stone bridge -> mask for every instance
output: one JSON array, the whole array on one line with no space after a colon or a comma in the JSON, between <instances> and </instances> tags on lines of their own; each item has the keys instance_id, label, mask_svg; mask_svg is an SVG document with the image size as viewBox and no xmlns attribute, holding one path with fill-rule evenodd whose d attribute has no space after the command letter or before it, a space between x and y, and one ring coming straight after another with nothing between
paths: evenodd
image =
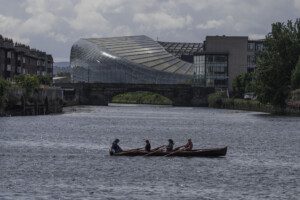
<instances>
[{"instance_id":1,"label":"stone bridge","mask_svg":"<svg viewBox=\"0 0 300 200\"><path fill-rule=\"evenodd\" d=\"M61 87L64 91L64 97L65 101L75 101L75 104L86 105L107 105L111 102L113 97L119 94L131 92L143 91L156 93L168 98L172 101L174 106L208 106L207 98L209 94L214 92L214 88L203 87L184 84L142 84L102 83L61 83L54 86Z\"/></svg>"}]
</instances>

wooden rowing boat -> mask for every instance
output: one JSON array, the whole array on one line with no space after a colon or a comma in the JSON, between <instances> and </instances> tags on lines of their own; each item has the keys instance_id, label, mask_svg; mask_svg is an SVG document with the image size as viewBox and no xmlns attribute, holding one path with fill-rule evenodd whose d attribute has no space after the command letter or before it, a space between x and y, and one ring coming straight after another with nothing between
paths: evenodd
<instances>
[{"instance_id":1,"label":"wooden rowing boat","mask_svg":"<svg viewBox=\"0 0 300 200\"><path fill-rule=\"evenodd\" d=\"M149 152L142 150L128 150L118 153L114 153L111 151L110 150L110 155L113 156L144 156L147 154L149 154L149 156L165 156L169 154L169 156L176 157L221 157L226 155L227 151L227 147L223 147L225 148L204 149L197 149L189 151L175 151L167 152L163 150L158 151L154 152L150 155L151 151Z\"/></svg>"}]
</instances>

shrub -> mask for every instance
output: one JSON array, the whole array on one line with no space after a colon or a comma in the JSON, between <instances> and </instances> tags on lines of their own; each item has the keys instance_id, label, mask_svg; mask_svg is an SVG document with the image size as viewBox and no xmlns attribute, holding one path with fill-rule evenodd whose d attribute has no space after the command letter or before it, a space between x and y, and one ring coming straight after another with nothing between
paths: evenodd
<instances>
[{"instance_id":1,"label":"shrub","mask_svg":"<svg viewBox=\"0 0 300 200\"><path fill-rule=\"evenodd\" d=\"M221 108L222 106L222 98L226 98L226 94L223 92L217 92L210 94L208 97L209 108L210 107Z\"/></svg>"}]
</instances>

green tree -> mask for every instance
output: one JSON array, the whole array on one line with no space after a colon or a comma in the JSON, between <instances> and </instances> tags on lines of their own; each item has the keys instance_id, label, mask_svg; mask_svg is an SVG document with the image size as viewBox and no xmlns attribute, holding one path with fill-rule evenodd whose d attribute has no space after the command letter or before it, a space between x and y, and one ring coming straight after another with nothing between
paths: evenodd
<instances>
[{"instance_id":1,"label":"green tree","mask_svg":"<svg viewBox=\"0 0 300 200\"><path fill-rule=\"evenodd\" d=\"M291 79L292 89L300 89L300 58L299 56L298 62L296 66L294 71L293 72Z\"/></svg>"},{"instance_id":2,"label":"green tree","mask_svg":"<svg viewBox=\"0 0 300 200\"><path fill-rule=\"evenodd\" d=\"M39 79L36 75L18 75L20 76L16 76L15 79L16 83L23 88L25 92L25 95L28 99L28 97L32 96L33 92L38 88L40 84Z\"/></svg>"},{"instance_id":3,"label":"green tree","mask_svg":"<svg viewBox=\"0 0 300 200\"><path fill-rule=\"evenodd\" d=\"M39 83L39 84L46 85L51 85L52 81L52 78L49 76L48 75L46 76L38 75L40 76L37 76Z\"/></svg>"},{"instance_id":4,"label":"green tree","mask_svg":"<svg viewBox=\"0 0 300 200\"><path fill-rule=\"evenodd\" d=\"M255 90L255 84L254 77L254 73L243 73L236 77L233 81L233 89L234 97L241 98L243 98L244 93L249 92L254 92Z\"/></svg>"},{"instance_id":5,"label":"green tree","mask_svg":"<svg viewBox=\"0 0 300 200\"><path fill-rule=\"evenodd\" d=\"M0 116L4 114L3 113L5 110L7 102L7 98L8 92L10 85L10 83L9 82L5 80L0 77Z\"/></svg>"},{"instance_id":6,"label":"green tree","mask_svg":"<svg viewBox=\"0 0 300 200\"><path fill-rule=\"evenodd\" d=\"M209 107L220 108L222 107L223 99L226 98L227 98L226 93L224 92L219 91L214 93L213 93L208 96L208 99Z\"/></svg>"},{"instance_id":7,"label":"green tree","mask_svg":"<svg viewBox=\"0 0 300 200\"><path fill-rule=\"evenodd\" d=\"M25 115L26 107L26 103L32 96L35 90L38 89L39 85L40 85L38 77L35 75L20 75L16 77L15 76L15 81L17 84L18 85L23 88L24 92L23 97L23 112Z\"/></svg>"},{"instance_id":8,"label":"green tree","mask_svg":"<svg viewBox=\"0 0 300 200\"><path fill-rule=\"evenodd\" d=\"M283 112L286 106L286 100L290 92L291 74L296 65L298 58L300 54L300 18L294 22L290 21L286 23L276 23L272 24L272 31L267 35L264 43L265 49L260 56L258 60L256 74L256 91L259 100L263 103L269 103L273 105L279 112Z\"/></svg>"}]
</instances>

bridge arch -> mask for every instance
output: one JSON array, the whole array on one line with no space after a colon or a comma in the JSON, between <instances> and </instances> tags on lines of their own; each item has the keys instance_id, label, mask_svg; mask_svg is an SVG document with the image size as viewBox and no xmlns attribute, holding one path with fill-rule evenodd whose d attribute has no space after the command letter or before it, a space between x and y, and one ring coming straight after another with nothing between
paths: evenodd
<instances>
[{"instance_id":1,"label":"bridge arch","mask_svg":"<svg viewBox=\"0 0 300 200\"><path fill-rule=\"evenodd\" d=\"M214 92L214 88L203 87L199 86L195 86L187 84L139 84L117 83L69 83L67 84L59 84L55 85L67 89L72 89L76 92L73 94L76 96L73 98L78 100L78 104L85 105L107 105L112 99L115 95L131 92L143 91L156 93L161 95L171 100L174 106L208 106L207 98L209 94Z\"/></svg>"}]
</instances>

